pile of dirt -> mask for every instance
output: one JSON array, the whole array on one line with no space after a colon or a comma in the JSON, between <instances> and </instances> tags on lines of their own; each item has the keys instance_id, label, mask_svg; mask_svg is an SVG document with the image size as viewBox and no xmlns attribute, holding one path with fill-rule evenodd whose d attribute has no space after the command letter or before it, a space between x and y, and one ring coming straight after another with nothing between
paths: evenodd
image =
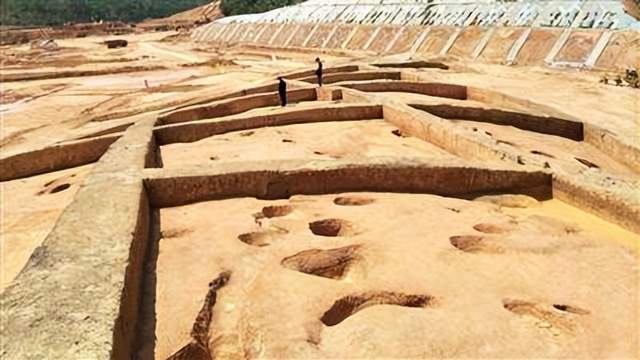
<instances>
[{"instance_id":1,"label":"pile of dirt","mask_svg":"<svg viewBox=\"0 0 640 360\"><path fill-rule=\"evenodd\" d=\"M152 19L146 20L136 26L146 29L153 29L157 31L172 30L184 28L190 28L194 26L208 23L219 18L223 17L221 9L222 0L215 0L204 5L178 13L168 17L159 19Z\"/></svg>"},{"instance_id":2,"label":"pile of dirt","mask_svg":"<svg viewBox=\"0 0 640 360\"><path fill-rule=\"evenodd\" d=\"M165 19L167 20L172 21L208 22L223 17L221 9L222 0L214 0L214 1L196 8L175 14Z\"/></svg>"}]
</instances>

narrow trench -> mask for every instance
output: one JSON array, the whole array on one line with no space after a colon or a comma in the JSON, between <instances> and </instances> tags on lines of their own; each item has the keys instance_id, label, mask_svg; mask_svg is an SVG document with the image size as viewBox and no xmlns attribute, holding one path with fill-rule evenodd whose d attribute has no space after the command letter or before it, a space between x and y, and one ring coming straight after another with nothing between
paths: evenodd
<instances>
[{"instance_id":1,"label":"narrow trench","mask_svg":"<svg viewBox=\"0 0 640 360\"><path fill-rule=\"evenodd\" d=\"M145 160L145 168L164 168L162 157L160 144L156 140L155 136L152 136L150 147Z\"/></svg>"},{"instance_id":2,"label":"narrow trench","mask_svg":"<svg viewBox=\"0 0 640 360\"><path fill-rule=\"evenodd\" d=\"M417 104L408 104L414 108L444 119L481 122L507 126L512 126L522 130L547 135L553 135L580 142L584 140L584 127L583 123L575 121L543 115L536 115L524 112L517 112L498 109L493 109L465 106L442 104L435 105Z\"/></svg>"},{"instance_id":3,"label":"narrow trench","mask_svg":"<svg viewBox=\"0 0 640 360\"><path fill-rule=\"evenodd\" d=\"M150 360L154 359L156 343L156 314L157 264L159 252L159 242L162 236L160 224L160 210L153 207L150 211L150 220L149 242L144 261L143 272L143 276L141 288L142 297L140 301L140 306L136 331L137 336L134 349L138 359L143 360Z\"/></svg>"}]
</instances>

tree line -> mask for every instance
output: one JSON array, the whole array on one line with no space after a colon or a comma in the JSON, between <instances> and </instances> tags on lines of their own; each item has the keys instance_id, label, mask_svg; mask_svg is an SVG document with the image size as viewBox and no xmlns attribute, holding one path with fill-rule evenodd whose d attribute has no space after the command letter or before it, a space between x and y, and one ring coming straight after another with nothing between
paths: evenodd
<instances>
[{"instance_id":1,"label":"tree line","mask_svg":"<svg viewBox=\"0 0 640 360\"><path fill-rule=\"evenodd\" d=\"M112 21L135 22L150 18L161 18L208 3L212 0L0 0L0 25L39 26L53 26L73 22ZM226 16L267 11L275 8L299 2L301 0L224 0L222 7L223 12Z\"/></svg>"},{"instance_id":2,"label":"tree line","mask_svg":"<svg viewBox=\"0 0 640 360\"><path fill-rule=\"evenodd\" d=\"M302 2L302 0L223 0L222 7L223 12L226 16L265 12L276 8L296 4Z\"/></svg>"}]
</instances>

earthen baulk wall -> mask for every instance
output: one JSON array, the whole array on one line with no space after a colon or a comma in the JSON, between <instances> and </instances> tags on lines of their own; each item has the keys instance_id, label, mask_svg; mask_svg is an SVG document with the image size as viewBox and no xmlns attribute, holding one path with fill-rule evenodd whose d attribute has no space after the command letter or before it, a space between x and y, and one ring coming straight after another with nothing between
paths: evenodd
<instances>
[{"instance_id":1,"label":"earthen baulk wall","mask_svg":"<svg viewBox=\"0 0 640 360\"><path fill-rule=\"evenodd\" d=\"M257 24L245 23L217 24L213 23L195 30L192 35L196 41L236 44L240 43L281 48L311 48L324 51L365 51L381 54L413 53L426 56L451 56L498 64L504 63L534 66L591 68L605 70L618 70L629 67L640 68L640 31L635 30L577 29L506 27L469 27L374 25L354 25L337 23L281 24L260 24L269 29L259 36L244 36ZM237 31L238 27L248 29L244 31Z\"/></svg>"}]
</instances>

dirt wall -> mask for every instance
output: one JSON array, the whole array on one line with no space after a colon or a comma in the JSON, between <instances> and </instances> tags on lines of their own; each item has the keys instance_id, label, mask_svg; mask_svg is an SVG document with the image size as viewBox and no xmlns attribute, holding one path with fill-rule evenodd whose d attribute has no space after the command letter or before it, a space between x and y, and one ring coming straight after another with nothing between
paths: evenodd
<instances>
[{"instance_id":1,"label":"dirt wall","mask_svg":"<svg viewBox=\"0 0 640 360\"><path fill-rule=\"evenodd\" d=\"M119 137L111 135L102 137L86 140L81 140L63 145L59 145L29 152L19 154L0 159L0 181L5 181L64 169L96 162Z\"/></svg>"},{"instance_id":2,"label":"dirt wall","mask_svg":"<svg viewBox=\"0 0 640 360\"><path fill-rule=\"evenodd\" d=\"M240 113L254 108L272 106L276 106L280 104L279 94L275 93L251 95L239 98L234 98L229 100L225 100L204 106L198 106L176 111L158 118L158 125L176 123L232 115ZM314 89L302 89L298 90L292 90L287 92L289 102L307 101L311 101L316 99L316 94Z\"/></svg>"},{"instance_id":3,"label":"dirt wall","mask_svg":"<svg viewBox=\"0 0 640 360\"><path fill-rule=\"evenodd\" d=\"M382 119L382 106L370 105L360 105L358 106L332 106L320 108L290 111L282 113L241 118L218 121L220 120L161 126L155 129L154 133L160 145L180 142L192 142L207 137L228 132L271 126L278 126L303 123L357 120Z\"/></svg>"},{"instance_id":4,"label":"dirt wall","mask_svg":"<svg viewBox=\"0 0 640 360\"><path fill-rule=\"evenodd\" d=\"M178 206L196 202L246 196L268 199L286 198L295 194L321 194L360 191L419 193L429 193L450 196L463 196L473 194L499 192L507 192L531 194L533 188L538 195L541 188L545 188L550 195L551 177L543 172L523 172L504 170L493 170L468 167L409 164L403 165L401 161L385 165L346 163L341 166L324 166L319 162L316 168L298 168L294 166L278 165L279 170L263 171L253 171L238 169L224 174L207 176L189 175L180 175L147 179L145 183L153 206L160 207Z\"/></svg>"}]
</instances>

